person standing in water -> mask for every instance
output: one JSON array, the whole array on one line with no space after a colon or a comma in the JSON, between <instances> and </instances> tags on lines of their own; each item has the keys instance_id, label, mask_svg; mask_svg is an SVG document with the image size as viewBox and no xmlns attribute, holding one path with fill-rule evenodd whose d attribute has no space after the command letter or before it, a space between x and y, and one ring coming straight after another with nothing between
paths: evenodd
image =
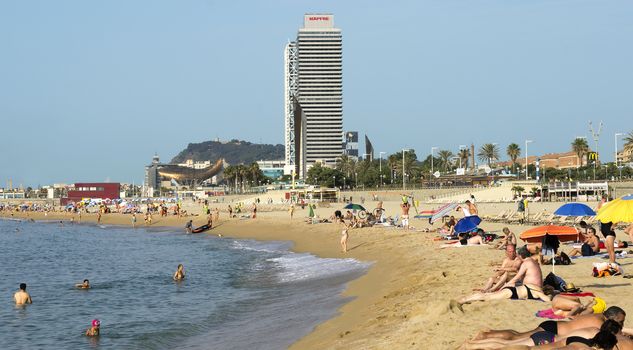
<instances>
[{"instance_id":1,"label":"person standing in water","mask_svg":"<svg viewBox=\"0 0 633 350\"><path fill-rule=\"evenodd\" d=\"M100 335L100 322L98 319L94 319L92 322L92 326L86 330L85 335L91 337L95 337Z\"/></svg>"},{"instance_id":2,"label":"person standing in water","mask_svg":"<svg viewBox=\"0 0 633 350\"><path fill-rule=\"evenodd\" d=\"M174 273L173 278L176 281L180 281L184 279L185 277L184 266L181 264L179 264L177 268L177 271Z\"/></svg>"},{"instance_id":3,"label":"person standing in water","mask_svg":"<svg viewBox=\"0 0 633 350\"><path fill-rule=\"evenodd\" d=\"M19 286L19 290L14 294L14 298L16 305L32 304L31 296L30 296L28 292L26 292L26 284L22 282Z\"/></svg>"}]
</instances>

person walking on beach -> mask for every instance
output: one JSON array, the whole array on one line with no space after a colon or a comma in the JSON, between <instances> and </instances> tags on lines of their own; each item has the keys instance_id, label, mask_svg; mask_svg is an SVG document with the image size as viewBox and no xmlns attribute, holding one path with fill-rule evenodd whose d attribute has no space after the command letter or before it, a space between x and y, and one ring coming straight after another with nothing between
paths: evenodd
<instances>
[{"instance_id":1,"label":"person walking on beach","mask_svg":"<svg viewBox=\"0 0 633 350\"><path fill-rule=\"evenodd\" d=\"M100 224L101 222L101 211L98 211L97 214L97 223Z\"/></svg>"},{"instance_id":2,"label":"person walking on beach","mask_svg":"<svg viewBox=\"0 0 633 350\"><path fill-rule=\"evenodd\" d=\"M92 322L92 326L86 330L85 335L91 337L95 337L100 335L100 322L98 319L94 319Z\"/></svg>"},{"instance_id":3,"label":"person walking on beach","mask_svg":"<svg viewBox=\"0 0 633 350\"><path fill-rule=\"evenodd\" d=\"M136 223L137 219L135 213L133 213L132 216L132 225L134 229L136 227Z\"/></svg>"},{"instance_id":4,"label":"person walking on beach","mask_svg":"<svg viewBox=\"0 0 633 350\"><path fill-rule=\"evenodd\" d=\"M344 228L342 231L341 235L341 239L340 243L342 248L342 250L345 254L347 251L347 243L349 236L348 231L350 228L348 225L343 222Z\"/></svg>"},{"instance_id":5,"label":"person walking on beach","mask_svg":"<svg viewBox=\"0 0 633 350\"><path fill-rule=\"evenodd\" d=\"M32 301L30 296L28 292L26 292L26 284L22 282L19 286L19 290L14 294L14 298L16 305L32 304Z\"/></svg>"},{"instance_id":6,"label":"person walking on beach","mask_svg":"<svg viewBox=\"0 0 633 350\"><path fill-rule=\"evenodd\" d=\"M293 219L293 215L295 210L294 204L291 204L289 210L291 220Z\"/></svg>"},{"instance_id":7,"label":"person walking on beach","mask_svg":"<svg viewBox=\"0 0 633 350\"><path fill-rule=\"evenodd\" d=\"M256 218L257 212L257 207L256 203L253 203L252 212L252 217L253 219Z\"/></svg>"},{"instance_id":8,"label":"person walking on beach","mask_svg":"<svg viewBox=\"0 0 633 350\"><path fill-rule=\"evenodd\" d=\"M233 210L230 204L229 203L228 208L229 218L232 218L232 214Z\"/></svg>"},{"instance_id":9,"label":"person walking on beach","mask_svg":"<svg viewBox=\"0 0 633 350\"><path fill-rule=\"evenodd\" d=\"M174 273L173 278L176 281L180 281L184 279L185 277L184 266L181 264L179 264L177 268L177 271Z\"/></svg>"}]
</instances>

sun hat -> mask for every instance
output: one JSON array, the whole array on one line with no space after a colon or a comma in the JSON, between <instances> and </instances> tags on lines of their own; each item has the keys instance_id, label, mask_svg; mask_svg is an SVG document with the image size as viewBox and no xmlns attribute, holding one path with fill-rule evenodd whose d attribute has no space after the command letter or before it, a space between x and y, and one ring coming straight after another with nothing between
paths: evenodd
<instances>
[{"instance_id":1,"label":"sun hat","mask_svg":"<svg viewBox=\"0 0 633 350\"><path fill-rule=\"evenodd\" d=\"M605 301L602 299L598 297L596 297L594 298L595 304L592 308L594 313L597 314L602 313L606 310L607 306Z\"/></svg>"}]
</instances>

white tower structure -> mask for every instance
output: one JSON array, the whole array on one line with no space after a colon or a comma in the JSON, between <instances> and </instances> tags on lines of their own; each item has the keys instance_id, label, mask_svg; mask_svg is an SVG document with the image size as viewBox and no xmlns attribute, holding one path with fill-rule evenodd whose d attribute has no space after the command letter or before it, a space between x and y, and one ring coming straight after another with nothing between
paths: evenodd
<instances>
[{"instance_id":1,"label":"white tower structure","mask_svg":"<svg viewBox=\"0 0 633 350\"><path fill-rule=\"evenodd\" d=\"M334 18L332 14L305 14L304 19L304 27L299 29L296 42L289 43L285 49L285 89L286 163L289 169L298 167L290 159L297 159L298 140L291 137L298 134L293 124L292 96L296 98L305 117L304 143L305 161L308 167L319 161L333 166L338 158L343 154L342 89L342 34L340 29L334 27Z\"/></svg>"}]
</instances>

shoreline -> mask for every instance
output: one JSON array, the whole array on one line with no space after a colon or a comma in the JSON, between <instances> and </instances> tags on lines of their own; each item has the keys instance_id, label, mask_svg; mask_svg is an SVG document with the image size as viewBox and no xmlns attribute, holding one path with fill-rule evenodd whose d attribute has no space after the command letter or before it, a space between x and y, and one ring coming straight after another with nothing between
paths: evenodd
<instances>
[{"instance_id":1,"label":"shoreline","mask_svg":"<svg viewBox=\"0 0 633 350\"><path fill-rule=\"evenodd\" d=\"M465 313L450 312L449 301L471 293L474 288L481 287L491 272L490 263L501 261L505 253L485 246L459 249L439 249L434 233L388 228L367 228L350 230L349 253L341 253L339 244L341 228L338 224L324 224L308 225L303 222L304 211L297 210L292 222L287 212L261 212L256 219L226 219L226 214L221 212L219 225L206 234L221 234L227 237L245 239L287 241L293 242L290 251L302 253L306 252L322 258L352 258L372 264L364 275L348 283L341 297L353 297L341 306L332 318L317 325L312 331L295 342L289 349L385 349L405 349L421 346L434 349L454 349L483 328L525 330L536 326L546 319L534 317L536 312L550 306L540 302L504 300L474 303L464 307ZM593 292L605 300L609 306L616 305L632 312L633 301L628 298L633 287L629 280L620 277L598 278L591 277L591 263L604 260L597 258L575 259L572 265L556 267L556 274L586 291ZM150 227L183 227L186 221L193 218L195 226L206 221L203 216L156 218ZM508 227L517 235L534 226L485 222L480 226L499 235L502 227ZM481 215L497 215L500 210L515 209L514 203L480 203L479 207ZM130 215L106 214L101 223L105 225L120 225L131 227ZM46 217L41 212L13 217L69 221L72 215L60 213ZM562 203L534 203L529 205L532 213L545 210L552 212ZM384 202L388 213L398 213L398 201ZM412 225L419 229L430 227L426 220L411 219ZM317 208L317 215L328 217L333 208ZM96 223L96 214L87 214L82 217L84 222ZM633 262L621 260L625 270L632 268ZM553 269L545 265L542 269L544 277ZM617 239L629 239L620 230ZM137 225L144 226L141 215ZM569 252L568 246L563 246L564 251Z\"/></svg>"}]
</instances>

